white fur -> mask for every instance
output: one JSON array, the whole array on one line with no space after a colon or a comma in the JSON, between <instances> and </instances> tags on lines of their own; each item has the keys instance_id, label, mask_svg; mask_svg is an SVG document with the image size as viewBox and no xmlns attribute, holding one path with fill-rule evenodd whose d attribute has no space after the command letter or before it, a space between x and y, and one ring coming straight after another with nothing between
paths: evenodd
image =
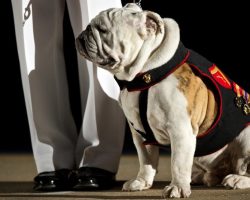
<instances>
[{"instance_id":1,"label":"white fur","mask_svg":"<svg viewBox=\"0 0 250 200\"><path fill-rule=\"evenodd\" d=\"M191 191L190 187L191 177L193 183L201 183L211 186L216 185L221 183L226 186L234 189L250 187L250 126L246 127L235 140L220 150L212 154L194 159L194 155L196 143L196 132L192 131L191 120L187 111L188 102L184 95L178 88L179 83L173 74L159 83L151 87L148 92L148 105L147 116L149 124L157 141L162 145L171 143L171 167L172 179L170 185L166 186L163 191L163 197L168 198L190 197ZM92 36L88 37L92 51L98 43L98 48L102 48L105 43L102 54L110 54L117 62L112 66L103 66L121 80L133 80L136 75L159 66L170 60L174 54L180 41L180 36L178 24L173 19L161 19L158 14L141 10L134 4L130 4L122 9L116 9L102 12L92 23L106 25L112 33L112 38L109 33L102 34L96 32L98 41L94 41ZM137 130L145 132L140 119L138 100L139 92L128 92L127 89L123 89L120 94L119 102L129 123L138 155L140 166L138 173L136 177L126 182L123 186L123 190L131 191L149 189L152 185L157 169L158 164L159 150L157 146L147 145L143 145L144 138L135 131ZM158 27L158 31L154 29L154 24L148 26L152 21L147 21L148 17L154 20ZM93 55L97 57L87 58L93 61L98 60L103 60L102 56ZM106 12L110 13L107 20ZM87 54L82 51L83 56ZM78 45L81 50L85 50Z\"/></svg>"},{"instance_id":2,"label":"white fur","mask_svg":"<svg viewBox=\"0 0 250 200\"><path fill-rule=\"evenodd\" d=\"M177 188L185 196L189 196L190 194L191 171L195 146L195 136L193 133L189 116L187 112L182 111L186 110L187 102L183 94L179 91L177 86L178 82L174 75L170 75L170 76L161 82L162 83L154 86L149 89L148 108L147 114L149 123L159 144L168 144L171 140L172 154L171 166L172 172L172 180L171 185L164 190L164 196L174 196L175 191L174 188ZM138 92L129 92L125 89L121 93L120 103L129 122L132 122L135 126L130 128L134 132L133 137L138 152L139 160L143 160L147 162L140 162L140 170L139 174L146 174L143 179L141 175L140 177L147 182L151 182L152 177L156 173L149 170L145 173L141 173L141 168L148 167L148 160L139 157L148 157L146 149L142 144L142 138L138 143L138 138L140 138L133 128L144 131L140 120L138 106ZM138 190L138 177L128 182L124 185L123 189L134 190ZM143 187L146 182L140 181L143 186L139 187L140 189L147 189L147 187ZM136 188L134 185L136 179ZM147 173L152 173L151 176ZM162 91L166 91L163 94Z\"/></svg>"},{"instance_id":3,"label":"white fur","mask_svg":"<svg viewBox=\"0 0 250 200\"><path fill-rule=\"evenodd\" d=\"M175 20L174 20L170 18L165 18L164 20L163 18L164 24L164 28L166 33L163 39L164 43L166 43L169 45L161 45L151 57L147 61L144 66L142 71L144 72L155 68L160 66L164 64L169 60L172 58L175 53L179 43L180 39L180 34L179 27Z\"/></svg>"},{"instance_id":4,"label":"white fur","mask_svg":"<svg viewBox=\"0 0 250 200\"><path fill-rule=\"evenodd\" d=\"M133 136L133 140L138 153L138 155L140 167L137 175L136 178L130 180L126 182L123 186L123 190L129 191L133 191L149 189L152 186L155 175L157 170L158 164L159 154L159 150L157 146L147 146L143 145L143 143L144 139L140 136L130 124L130 128Z\"/></svg>"}]
</instances>

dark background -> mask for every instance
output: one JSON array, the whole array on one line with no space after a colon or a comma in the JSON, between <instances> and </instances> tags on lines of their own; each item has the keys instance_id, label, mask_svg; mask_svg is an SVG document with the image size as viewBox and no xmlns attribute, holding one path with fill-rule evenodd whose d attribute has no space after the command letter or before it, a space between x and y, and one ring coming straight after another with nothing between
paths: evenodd
<instances>
[{"instance_id":1,"label":"dark background","mask_svg":"<svg viewBox=\"0 0 250 200\"><path fill-rule=\"evenodd\" d=\"M174 18L180 25L182 42L188 47L195 50L215 63L231 78L248 91L250 91L249 72L249 34L249 13L247 9L246 1L236 1L223 3L215 0L198 1L199 3L192 1L175 1L151 0L142 0L142 5L143 9L150 10L157 12L163 17L169 17ZM0 152L30 152L31 148L28 125L21 82L18 57L15 38L14 27L11 4L11 0L3 0L1 6L1 27L0 31L1 35L1 63L0 96L1 102L0 107L1 112L0 126L1 124L0 141ZM79 88L77 80L77 70L75 58L74 43L72 32L67 13L66 11L65 18L64 38L65 42L65 52L67 67L69 84L71 89L70 92L73 113L78 127L80 127L81 117L78 96L79 98ZM127 134L124 148L124 152L131 151L135 151L129 134ZM123 4L130 1L123 0Z\"/></svg>"}]
</instances>

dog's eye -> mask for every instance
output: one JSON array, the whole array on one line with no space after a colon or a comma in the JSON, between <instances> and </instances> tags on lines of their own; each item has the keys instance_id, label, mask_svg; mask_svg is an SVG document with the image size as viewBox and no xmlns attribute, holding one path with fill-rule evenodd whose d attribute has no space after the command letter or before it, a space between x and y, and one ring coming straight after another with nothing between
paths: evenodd
<instances>
[{"instance_id":1,"label":"dog's eye","mask_svg":"<svg viewBox=\"0 0 250 200\"><path fill-rule=\"evenodd\" d=\"M107 33L108 30L104 27L98 26L97 29L100 33Z\"/></svg>"}]
</instances>

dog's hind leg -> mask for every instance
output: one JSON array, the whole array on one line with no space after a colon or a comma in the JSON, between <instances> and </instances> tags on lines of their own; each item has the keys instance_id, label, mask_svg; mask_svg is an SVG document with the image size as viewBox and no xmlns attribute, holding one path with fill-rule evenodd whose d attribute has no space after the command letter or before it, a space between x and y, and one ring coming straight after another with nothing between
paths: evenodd
<instances>
[{"instance_id":1,"label":"dog's hind leg","mask_svg":"<svg viewBox=\"0 0 250 200\"><path fill-rule=\"evenodd\" d=\"M222 184L227 187L234 189L243 189L250 188L250 177L240 175L236 174L231 174L227 176L226 176L223 181Z\"/></svg>"},{"instance_id":2,"label":"dog's hind leg","mask_svg":"<svg viewBox=\"0 0 250 200\"><path fill-rule=\"evenodd\" d=\"M250 188L250 126L249 126L245 128L235 140L233 143L235 143L235 147L237 147L234 152L236 152L235 165L235 174L230 174L225 177L222 183L225 186L235 189L241 189Z\"/></svg>"},{"instance_id":3,"label":"dog's hind leg","mask_svg":"<svg viewBox=\"0 0 250 200\"><path fill-rule=\"evenodd\" d=\"M128 191L135 191L148 189L152 186L154 178L156 174L158 165L159 155L159 147L151 145L144 145L143 142L144 141L141 135L138 134L133 128L134 127L130 127L132 134L134 143L136 147L138 155L140 168L139 166L139 171L136 178L130 180L124 183L123 188L123 190Z\"/></svg>"}]
</instances>

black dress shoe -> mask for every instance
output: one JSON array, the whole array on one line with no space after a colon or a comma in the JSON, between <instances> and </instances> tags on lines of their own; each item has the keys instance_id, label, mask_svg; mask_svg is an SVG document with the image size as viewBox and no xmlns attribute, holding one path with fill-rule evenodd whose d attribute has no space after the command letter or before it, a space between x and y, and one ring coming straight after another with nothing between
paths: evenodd
<instances>
[{"instance_id":1,"label":"black dress shoe","mask_svg":"<svg viewBox=\"0 0 250 200\"><path fill-rule=\"evenodd\" d=\"M74 176L75 183L73 187L73 190L81 191L98 190L110 189L111 188L115 185L115 174L111 172L107 171L103 169L91 167L82 167L78 169L74 175L75 177Z\"/></svg>"},{"instance_id":2,"label":"black dress shoe","mask_svg":"<svg viewBox=\"0 0 250 200\"><path fill-rule=\"evenodd\" d=\"M71 175L71 170L67 169L62 169L58 170L49 172L44 172L40 173L34 178L34 182L35 184L33 188L36 191L43 191L47 192L54 191L62 191L69 190L71 187L72 186L70 180L69 182L70 173Z\"/></svg>"}]
</instances>

